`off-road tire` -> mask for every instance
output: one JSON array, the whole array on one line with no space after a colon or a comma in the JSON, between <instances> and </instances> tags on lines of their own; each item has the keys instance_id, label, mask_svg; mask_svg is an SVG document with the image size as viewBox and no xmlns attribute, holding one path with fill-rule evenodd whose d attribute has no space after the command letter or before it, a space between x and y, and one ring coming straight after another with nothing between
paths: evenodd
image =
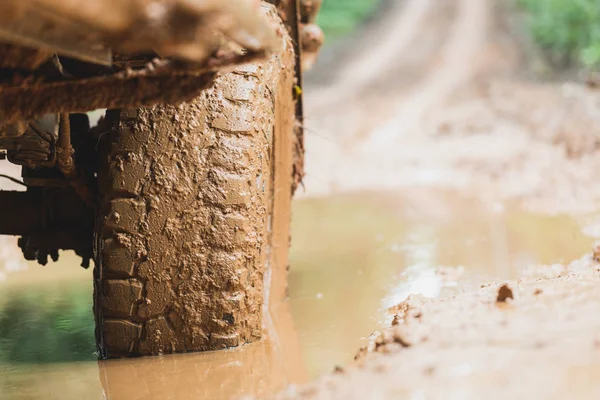
<instances>
[{"instance_id":1,"label":"off-road tire","mask_svg":"<svg viewBox=\"0 0 600 400\"><path fill-rule=\"evenodd\" d=\"M108 111L106 121L111 128L104 138L98 178L101 197L96 233L95 310L99 353L103 357L113 357L210 350L236 346L261 338L265 285L274 284L280 292L287 259L292 178L292 147L294 123L294 51L284 26L272 12L271 18L277 21L285 49L267 62L245 65L221 76L195 100L178 106L162 105L147 108Z\"/></svg>"}]
</instances>

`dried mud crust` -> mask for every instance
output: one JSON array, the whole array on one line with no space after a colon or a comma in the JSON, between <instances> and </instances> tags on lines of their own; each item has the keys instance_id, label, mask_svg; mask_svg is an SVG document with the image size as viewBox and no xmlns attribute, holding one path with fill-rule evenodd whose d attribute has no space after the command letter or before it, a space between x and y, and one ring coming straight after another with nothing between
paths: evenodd
<instances>
[{"instance_id":1,"label":"dried mud crust","mask_svg":"<svg viewBox=\"0 0 600 400\"><path fill-rule=\"evenodd\" d=\"M108 357L222 349L261 338L262 322L264 265L267 261L273 235L269 227L274 191L274 145L280 135L292 135L294 116L292 95L294 63L293 49L281 23L279 31L286 44L284 52L261 64L248 64L217 78L213 86L196 99L178 106L164 106L110 112L106 119L115 128L110 132L108 155L99 176L103 196L97 239L97 266L95 280L95 306L97 322L97 334L101 356ZM291 172L287 177L287 188L292 186ZM291 163L291 144L288 160L277 160Z\"/></svg>"}]
</instances>

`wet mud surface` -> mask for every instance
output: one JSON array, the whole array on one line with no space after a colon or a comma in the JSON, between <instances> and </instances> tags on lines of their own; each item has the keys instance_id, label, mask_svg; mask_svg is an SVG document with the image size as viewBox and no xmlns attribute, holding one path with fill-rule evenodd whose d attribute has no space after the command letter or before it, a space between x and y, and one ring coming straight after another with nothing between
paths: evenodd
<instances>
[{"instance_id":1,"label":"wet mud surface","mask_svg":"<svg viewBox=\"0 0 600 400\"><path fill-rule=\"evenodd\" d=\"M108 399L151 398L237 398L241 396L296 398L569 398L598 398L600 310L598 265L586 255L600 234L597 135L600 94L578 83L541 82L527 78L522 45L511 31L505 9L493 0L411 0L390 8L378 31L364 39L367 49L346 62L330 85L306 86L306 177L294 207L288 302L272 301L263 341L232 351L96 363L93 353L93 331L88 331L88 344L62 353L75 355L72 361L63 356L43 363L51 344L39 350L36 357L19 354L0 362L0 398L84 398L104 396ZM55 279L73 281L73 274L20 269L9 240L2 244L1 289L12 287L20 294L38 291L31 277L38 276L40 286L55 286ZM18 323L12 337L40 337L39 323L21 310L13 317ZM4 348L34 350L32 342L0 341ZM37 302L52 304L49 298L65 298L66 289ZM68 299L60 303L63 309L82 300ZM91 309L91 286L90 293L81 307ZM90 276L80 276L81 285L91 285ZM4 315L10 303L0 301Z\"/></svg>"},{"instance_id":2,"label":"wet mud surface","mask_svg":"<svg viewBox=\"0 0 600 400\"><path fill-rule=\"evenodd\" d=\"M409 295L427 298L446 297L478 287L483 282L501 279L515 279L523 273L537 273L530 266L571 262L589 249L594 239L582 232L586 224L566 215L550 216L524 212L509 204L492 206L474 198L450 191L435 191L412 188L410 194L370 193L300 200L295 203L293 228L294 242L291 254L289 301L272 305L261 342L228 351L124 360L95 361L93 327L91 273L79 268L76 256L61 255L61 263L44 268L34 265L20 265L16 248L7 246L2 270L5 274L0 286L0 316L5 317L0 334L1 351L0 398L15 399L46 398L75 399L105 396L109 399L182 399L203 398L228 399L248 395L266 397L284 390L291 384L298 386L334 369L351 363L359 348L367 346L373 339L372 333L390 326L394 317L389 308L405 300ZM16 263L8 269L6 261ZM537 226L544 226L542 235Z\"/></svg>"},{"instance_id":3,"label":"wet mud surface","mask_svg":"<svg viewBox=\"0 0 600 400\"><path fill-rule=\"evenodd\" d=\"M600 265L589 255L562 268L557 276L550 278L529 278L502 284L491 284L444 299L428 300L412 297L398 305L393 326L372 340L370 346L359 353L355 365L323 378L316 383L298 390L293 387L278 398L336 399L395 398L460 399L471 398L543 398L554 399L569 398L596 399L600 394L598 383L600 376Z\"/></svg>"},{"instance_id":4,"label":"wet mud surface","mask_svg":"<svg viewBox=\"0 0 600 400\"><path fill-rule=\"evenodd\" d=\"M152 355L224 349L259 340L262 332L264 289L263 283L276 266L270 254L288 248L289 237L278 232L288 230L291 195L278 195L281 190L291 193L292 142L288 132L293 131L295 102L292 97L294 57L291 41L274 9L270 9L269 16L280 37L282 50L263 63L246 64L216 78L214 84L197 98L178 106L162 105L146 108L109 111L106 120L110 133L100 147L106 147L98 175L101 197L97 237L99 257L95 271L95 311L98 328L98 347L102 357ZM284 285L283 277L278 275L278 285ZM266 273L264 265L273 266Z\"/></svg>"},{"instance_id":5,"label":"wet mud surface","mask_svg":"<svg viewBox=\"0 0 600 400\"><path fill-rule=\"evenodd\" d=\"M409 1L391 11L381 25L396 31L396 42L391 35L372 38L371 46L344 65L330 86L307 88L308 124L306 198L369 190L400 191L443 221L444 215L436 205L450 202L441 196L424 196L413 188L445 188L476 197L491 210L513 209L551 215L569 213L587 235L596 236L600 195L596 170L600 161L597 142L600 135L600 92L577 82L550 82L532 78L524 40L513 29L513 13L504 1L452 0L439 2ZM281 398L538 398L598 398L598 353L598 266L589 256L570 264L592 248L583 249L559 263L521 258L517 249L508 246L482 263L503 272L476 277L478 269L464 268L472 282L458 283L458 291L439 291L440 298L426 301L415 297L404 303L404 296L393 297L388 305L401 307L384 332L374 335L369 351L360 352L360 364L340 369L305 387L291 387ZM517 232L537 231L541 248L567 254L558 241L545 237L545 223L536 220L530 227L520 226ZM488 221L497 246L506 231L489 216ZM435 260L439 276L456 278L460 273ZM465 223L477 212L472 205L462 217ZM476 259L481 242L471 249L470 257ZM464 240L469 237L458 227L453 233ZM517 257L523 268L510 270ZM453 242L451 235L442 241L442 246ZM435 240L429 240L429 248L435 248Z\"/></svg>"}]
</instances>

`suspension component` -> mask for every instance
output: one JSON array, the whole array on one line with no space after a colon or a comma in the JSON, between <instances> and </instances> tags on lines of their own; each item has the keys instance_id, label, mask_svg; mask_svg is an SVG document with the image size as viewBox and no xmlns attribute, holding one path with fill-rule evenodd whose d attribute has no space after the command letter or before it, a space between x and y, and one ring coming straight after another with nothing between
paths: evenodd
<instances>
[{"instance_id":1,"label":"suspension component","mask_svg":"<svg viewBox=\"0 0 600 400\"><path fill-rule=\"evenodd\" d=\"M44 266L49 257L55 260L58 254L58 250L73 250L83 258L82 266L88 266L92 255L94 216L93 210L85 204L71 188L62 189L52 188L30 188L26 192L0 191L0 234L22 236L19 243L27 260L35 260Z\"/></svg>"},{"instance_id":2,"label":"suspension component","mask_svg":"<svg viewBox=\"0 0 600 400\"><path fill-rule=\"evenodd\" d=\"M9 161L15 164L32 168L49 167L53 167L56 162L56 155L55 150L56 138L52 133L46 132L39 127L35 122L30 122L26 127L23 133L18 136L12 136L0 137L0 148L7 150L7 157Z\"/></svg>"},{"instance_id":3,"label":"suspension component","mask_svg":"<svg viewBox=\"0 0 600 400\"><path fill-rule=\"evenodd\" d=\"M73 180L77 179L77 174L73 157L74 154L74 150L71 143L71 127L69 115L65 113L60 115L60 120L59 135L57 145L57 163L59 168L67 180Z\"/></svg>"},{"instance_id":4,"label":"suspension component","mask_svg":"<svg viewBox=\"0 0 600 400\"><path fill-rule=\"evenodd\" d=\"M94 200L89 184L82 175L78 174L74 158L75 151L72 146L71 123L69 114L64 113L60 115L59 135L57 145L57 164L63 175L76 192L88 205L93 206Z\"/></svg>"}]
</instances>

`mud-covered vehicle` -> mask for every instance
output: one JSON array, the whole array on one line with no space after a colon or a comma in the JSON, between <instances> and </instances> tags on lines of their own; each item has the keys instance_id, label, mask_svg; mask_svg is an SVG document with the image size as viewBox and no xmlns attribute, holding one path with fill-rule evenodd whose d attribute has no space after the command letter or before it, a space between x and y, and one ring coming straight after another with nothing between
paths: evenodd
<instances>
[{"instance_id":1,"label":"mud-covered vehicle","mask_svg":"<svg viewBox=\"0 0 600 400\"><path fill-rule=\"evenodd\" d=\"M82 257L84 268L94 261L94 308L99 356L111 357L218 349L240 345L261 338L264 305L282 298L285 290L291 195L302 178L303 141L301 88L302 48L307 51L305 63L311 63L323 37L313 22L321 1L274 0L269 3L250 0L3 0L0 4L0 156L22 167L22 191L0 191L0 234L17 235L25 258L45 265L49 258L56 260L60 250L73 250ZM107 109L97 123L90 120L90 110Z\"/></svg>"}]
</instances>

